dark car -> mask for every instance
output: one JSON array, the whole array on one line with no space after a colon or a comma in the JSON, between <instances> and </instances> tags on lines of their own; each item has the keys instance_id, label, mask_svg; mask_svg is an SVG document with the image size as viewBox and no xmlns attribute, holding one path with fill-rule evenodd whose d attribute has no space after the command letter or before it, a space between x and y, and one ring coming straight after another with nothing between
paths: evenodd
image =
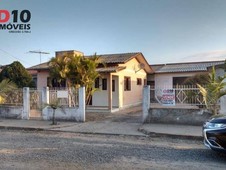
<instances>
[{"instance_id":1,"label":"dark car","mask_svg":"<svg viewBox=\"0 0 226 170\"><path fill-rule=\"evenodd\" d=\"M211 149L215 151L219 151L225 153L226 153L226 115L218 115L211 117L211 119L204 123L203 128L204 144Z\"/></svg>"}]
</instances>

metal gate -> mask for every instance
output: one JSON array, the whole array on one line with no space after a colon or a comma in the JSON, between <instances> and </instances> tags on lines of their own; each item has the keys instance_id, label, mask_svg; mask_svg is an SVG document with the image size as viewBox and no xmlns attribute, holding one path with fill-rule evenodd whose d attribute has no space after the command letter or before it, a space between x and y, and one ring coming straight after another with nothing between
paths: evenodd
<instances>
[{"instance_id":1,"label":"metal gate","mask_svg":"<svg viewBox=\"0 0 226 170\"><path fill-rule=\"evenodd\" d=\"M30 118L33 119L41 119L42 117L42 110L43 106L42 101L42 90L38 89L30 89Z\"/></svg>"}]
</instances>

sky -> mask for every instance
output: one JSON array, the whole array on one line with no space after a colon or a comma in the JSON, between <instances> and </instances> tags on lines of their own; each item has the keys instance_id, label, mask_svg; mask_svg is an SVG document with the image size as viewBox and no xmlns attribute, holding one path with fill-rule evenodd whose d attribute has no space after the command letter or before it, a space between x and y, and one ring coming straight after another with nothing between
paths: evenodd
<instances>
[{"instance_id":1,"label":"sky","mask_svg":"<svg viewBox=\"0 0 226 170\"><path fill-rule=\"evenodd\" d=\"M226 58L226 0L47 0L0 0L0 10L8 10L10 13L14 10L18 10L18 23L13 22L13 15L10 15L10 19L6 22L0 24L30 24L30 33L10 33L8 29L0 30L0 65L9 64L16 60L21 62L26 68L40 63L40 55L37 53L29 53L29 51L40 51L50 53L41 55L41 62L45 62L55 55L55 51L72 50L82 51L85 55L100 54L124 53L133 52L142 52L147 61L151 64L171 63L201 61L216 60L221 60ZM29 10L31 14L31 20L27 23L22 23L20 20L21 11ZM25 19L27 15L24 15Z\"/></svg>"}]
</instances>

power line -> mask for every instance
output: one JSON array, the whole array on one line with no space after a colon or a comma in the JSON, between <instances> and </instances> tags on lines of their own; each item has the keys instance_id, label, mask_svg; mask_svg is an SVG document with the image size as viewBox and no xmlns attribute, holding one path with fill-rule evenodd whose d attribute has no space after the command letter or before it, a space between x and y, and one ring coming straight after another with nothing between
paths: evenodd
<instances>
[{"instance_id":1,"label":"power line","mask_svg":"<svg viewBox=\"0 0 226 170\"><path fill-rule=\"evenodd\" d=\"M36 53L40 54L40 65L41 63L41 55L44 54L49 54L51 53L40 51L41 50L37 51L29 51L29 53Z\"/></svg>"},{"instance_id":2,"label":"power line","mask_svg":"<svg viewBox=\"0 0 226 170\"><path fill-rule=\"evenodd\" d=\"M28 62L18 58L14 56L8 52L4 50L0 49L1 51L8 55L12 58L25 63L29 64L31 63L28 63Z\"/></svg>"}]
</instances>

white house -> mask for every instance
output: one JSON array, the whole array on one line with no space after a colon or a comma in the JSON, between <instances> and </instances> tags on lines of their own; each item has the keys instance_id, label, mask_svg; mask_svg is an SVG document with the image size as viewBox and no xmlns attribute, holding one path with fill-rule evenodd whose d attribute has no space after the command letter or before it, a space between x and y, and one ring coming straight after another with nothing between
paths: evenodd
<instances>
[{"instance_id":1,"label":"white house","mask_svg":"<svg viewBox=\"0 0 226 170\"><path fill-rule=\"evenodd\" d=\"M208 72L208 68L217 65L224 64L224 61L208 61L204 62L194 62L180 63L162 64L154 65L150 65L154 72L154 74L150 74L148 77L148 84L155 87L156 88L171 88L174 86L183 84L183 83L187 78L195 75L200 73L204 73Z\"/></svg>"}]
</instances>

